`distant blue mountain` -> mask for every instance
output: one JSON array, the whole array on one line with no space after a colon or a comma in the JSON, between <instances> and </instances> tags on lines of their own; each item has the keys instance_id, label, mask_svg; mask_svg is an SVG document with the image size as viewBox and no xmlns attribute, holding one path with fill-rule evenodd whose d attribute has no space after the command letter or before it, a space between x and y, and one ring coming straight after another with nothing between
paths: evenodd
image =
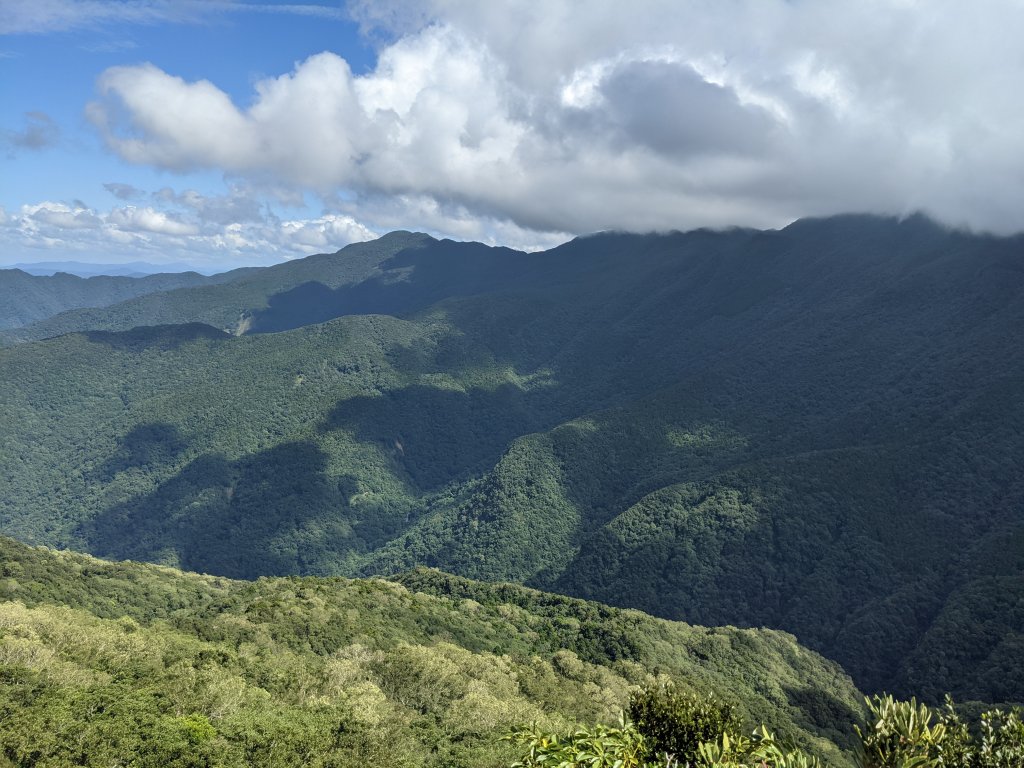
<instances>
[{"instance_id":1,"label":"distant blue mountain","mask_svg":"<svg viewBox=\"0 0 1024 768\"><path fill-rule=\"evenodd\" d=\"M137 277L151 274L164 273L196 272L207 275L216 274L219 270L213 270L179 262L156 264L148 262L133 262L114 264L103 264L72 261L47 261L49 262L17 263L6 268L19 269L32 275L47 276L62 272L82 277L100 276L98 275Z\"/></svg>"}]
</instances>

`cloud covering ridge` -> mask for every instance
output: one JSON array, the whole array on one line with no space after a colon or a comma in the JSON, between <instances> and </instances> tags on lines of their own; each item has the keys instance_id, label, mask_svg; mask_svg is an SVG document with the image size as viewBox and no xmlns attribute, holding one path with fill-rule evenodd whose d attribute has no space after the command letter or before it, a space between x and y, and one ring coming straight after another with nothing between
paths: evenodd
<instances>
[{"instance_id":1,"label":"cloud covering ridge","mask_svg":"<svg viewBox=\"0 0 1024 768\"><path fill-rule=\"evenodd\" d=\"M255 77L248 93L146 61L109 67L100 74L85 114L108 148L130 164L175 173L220 172L234 191L198 202L172 190L147 193L123 182L105 187L116 199L134 203L133 232L148 220L150 236L205 237L214 226L250 232L258 225L276 233L258 241L272 243L285 231L253 194L271 188L277 200L315 198L323 212L297 242L315 242L337 216L349 234L408 228L523 248L545 247L576 234L609 229L640 231L726 226L780 227L798 218L854 211L898 215L921 210L948 224L1003 234L1024 231L1024 103L1016 95L1024 76L1024 4L1011 0L967 4L946 0L815 0L649 0L628 6L618 1L422 0L415 2L365 1L346 6L378 48L372 65L355 70L340 52L326 50L305 55L288 70ZM249 3L153 3L138 6L140 23L168 17L255 10ZM262 12L335 18L338 7L280 4L258 6ZM44 146L45 120L35 119L12 140ZM94 1L80 6L82 17L101 18L119 3ZM117 229L127 214L111 212L103 221Z\"/></svg>"},{"instance_id":2,"label":"cloud covering ridge","mask_svg":"<svg viewBox=\"0 0 1024 768\"><path fill-rule=\"evenodd\" d=\"M343 57L324 51L296 64L292 72L257 82L251 106L241 107L209 81L187 82L148 64L110 69L99 80L100 97L88 110L111 148L129 161L171 169L218 168L237 173L262 173L326 195L341 188L359 195L423 195L443 205L458 205L530 230L580 232L606 228L658 229L731 224L777 225L797 217L855 210L896 213L922 208L945 220L1002 232L1022 228L1020 207L986 201L1024 198L1024 163L1019 145L1024 109L1006 104L1010 81L1024 74L1020 50L1024 13L1020 4L995 2L979 9L954 3L643 2L637 9L610 2L533 4L511 1L488 3L439 2L421 5L416 29L394 28L373 72L354 76ZM355 8L372 25L401 16L376 3ZM979 176L991 193L979 194Z\"/></svg>"}]
</instances>

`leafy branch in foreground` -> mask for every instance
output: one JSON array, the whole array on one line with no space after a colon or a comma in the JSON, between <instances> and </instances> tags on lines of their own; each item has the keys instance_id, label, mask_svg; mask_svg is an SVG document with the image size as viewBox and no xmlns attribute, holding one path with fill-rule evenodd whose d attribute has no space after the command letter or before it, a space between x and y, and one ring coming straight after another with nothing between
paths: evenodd
<instances>
[{"instance_id":1,"label":"leafy branch in foreground","mask_svg":"<svg viewBox=\"0 0 1024 768\"><path fill-rule=\"evenodd\" d=\"M629 721L624 712L617 727L599 726L592 728L580 727L564 738L535 728L519 729L504 738L526 748L525 754L512 768L678 768L821 768L820 760L797 749L787 748L763 725L749 737L739 734L740 723L731 706L710 696L678 692L673 686L661 686L635 692L630 700Z\"/></svg>"},{"instance_id":2,"label":"leafy branch in foreground","mask_svg":"<svg viewBox=\"0 0 1024 768\"><path fill-rule=\"evenodd\" d=\"M797 749L787 749L764 725L755 731L752 738L723 732L716 740L700 743L692 759L684 759L670 753L653 751L644 736L633 723L623 722L619 727L597 726L591 729L581 727L564 738L535 729L519 729L504 738L527 748L525 755L510 768L709 768L821 768L820 760Z\"/></svg>"},{"instance_id":3,"label":"leafy branch in foreground","mask_svg":"<svg viewBox=\"0 0 1024 768\"><path fill-rule=\"evenodd\" d=\"M943 709L939 713L913 699L908 702L896 700L890 695L866 698L869 715L868 725L864 731L854 726L861 741L860 764L865 768L1019 768L1024 765L1024 725L1019 708L1008 711L994 708L983 713L973 729L964 723L954 706L952 698L947 695Z\"/></svg>"},{"instance_id":4,"label":"leafy branch in foreground","mask_svg":"<svg viewBox=\"0 0 1024 768\"><path fill-rule=\"evenodd\" d=\"M565 738L533 728L516 731L505 739L527 747L526 755L511 768L823 768L819 758L782 743L764 724L758 727L749 738L741 734L739 720L731 706L710 696L679 692L671 685L637 691L631 696L628 720L624 712L618 727L579 728ZM865 698L869 717L864 728L853 726L860 740L858 761L861 768L1021 768L1024 764L1024 721L1021 710L989 709L971 727L962 720L948 694L943 709L936 711L915 699L900 701L887 694Z\"/></svg>"},{"instance_id":5,"label":"leafy branch in foreground","mask_svg":"<svg viewBox=\"0 0 1024 768\"><path fill-rule=\"evenodd\" d=\"M513 763L511 768L523 768L585 766L589 768L645 768L650 764L644 759L647 752L644 738L634 725L623 720L618 727L598 725L591 728L579 727L564 738L533 728L517 729L503 739L526 747L526 751L521 760Z\"/></svg>"}]
</instances>

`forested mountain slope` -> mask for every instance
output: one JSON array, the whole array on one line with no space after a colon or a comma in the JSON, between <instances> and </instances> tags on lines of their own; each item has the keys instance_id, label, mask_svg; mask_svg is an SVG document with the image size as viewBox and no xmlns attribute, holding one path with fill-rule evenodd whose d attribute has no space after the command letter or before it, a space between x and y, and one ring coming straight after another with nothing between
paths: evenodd
<instances>
[{"instance_id":1,"label":"forested mountain slope","mask_svg":"<svg viewBox=\"0 0 1024 768\"><path fill-rule=\"evenodd\" d=\"M142 277L110 276L96 276L85 278L65 273L59 273L47 276L33 275L19 269L0 269L0 330L18 328L72 309L104 307L144 295L186 287L215 284L236 277L231 273L206 277L194 272L154 274ZM249 270L237 270L236 273L243 273Z\"/></svg>"},{"instance_id":2,"label":"forested mountain slope","mask_svg":"<svg viewBox=\"0 0 1024 768\"><path fill-rule=\"evenodd\" d=\"M304 766L493 766L510 764L517 749L498 740L513 727L532 724L563 730L578 722L614 721L632 689L670 678L689 690L711 691L737 707L748 727L763 721L839 768L853 764L834 742L850 747L851 724L861 718L860 695L838 666L797 645L792 637L776 631L701 628L509 585L480 584L421 569L391 581L293 578L240 582L131 563L109 563L74 554L35 549L0 538L0 755L14 764L108 765L131 758L133 765Z\"/></svg>"},{"instance_id":3,"label":"forested mountain slope","mask_svg":"<svg viewBox=\"0 0 1024 768\"><path fill-rule=\"evenodd\" d=\"M512 580L692 622L780 627L844 665L863 688L996 701L1024 699L1024 438L1024 352L1017 340L1024 317L1024 241L949 232L920 217L898 220L851 216L799 222L777 233L741 230L648 236L601 234L533 255L400 233L330 255L270 268L230 284L171 292L94 312L96 329L1 350L0 530L19 538L231 576L395 573L423 563L479 579ZM112 333L134 321L174 324ZM290 276L275 294L272 269Z\"/></svg>"},{"instance_id":4,"label":"forested mountain slope","mask_svg":"<svg viewBox=\"0 0 1024 768\"><path fill-rule=\"evenodd\" d=\"M380 263L404 249L427 240L427 236L395 231L376 241L351 245L336 254L322 254L263 268L246 268L203 279L209 282L201 289L173 290L154 296L141 296L104 307L46 314L45 319L14 331L9 331L0 338L0 344L46 338L74 331L95 330L127 330L137 326L202 322L232 333L243 333L250 329L253 315L265 311L270 297L303 286L315 285L328 292L343 285L365 282L378 275ZM403 276L397 272L393 280Z\"/></svg>"}]
</instances>

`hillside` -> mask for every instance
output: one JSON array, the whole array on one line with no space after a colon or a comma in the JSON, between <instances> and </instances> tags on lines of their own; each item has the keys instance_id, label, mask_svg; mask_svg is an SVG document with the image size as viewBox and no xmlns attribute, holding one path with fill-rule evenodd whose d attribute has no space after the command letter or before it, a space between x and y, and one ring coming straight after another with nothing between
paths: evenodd
<instances>
[{"instance_id":1,"label":"hillside","mask_svg":"<svg viewBox=\"0 0 1024 768\"><path fill-rule=\"evenodd\" d=\"M159 292L205 285L213 285L234 278L248 269L207 277L194 272L153 274L142 277L112 276L94 276L85 278L66 273L59 273L47 276L33 275L18 269L0 269L0 331L19 328L67 311L85 308L101 308L139 297Z\"/></svg>"},{"instance_id":2,"label":"hillside","mask_svg":"<svg viewBox=\"0 0 1024 768\"><path fill-rule=\"evenodd\" d=\"M575 722L614 721L631 688L670 678L696 690L712 690L736 705L747 723L765 721L840 768L851 764L832 742L850 743L850 724L860 716L860 696L840 669L778 631L699 628L509 585L485 585L421 569L391 581L294 578L240 582L131 563L109 563L65 552L51 552L0 539L0 753L12 763L106 765L131 755L139 765L338 766L358 763L397 766L508 766L515 752L497 739L514 726L531 723L563 729Z\"/></svg>"},{"instance_id":3,"label":"hillside","mask_svg":"<svg viewBox=\"0 0 1024 768\"><path fill-rule=\"evenodd\" d=\"M52 317L49 328L92 329L1 350L0 531L22 539L240 578L293 574L391 575L424 564L479 579L517 582L706 625L775 626L842 664L863 689L995 701L1024 700L1022 582L1024 570L1024 486L1016 468L1024 461L1024 354L1016 340L1024 315L1024 241L948 232L920 216L902 220L852 216L799 222L779 232L739 231L584 237L548 252L527 254L400 233L327 255L260 270L230 284L169 292L112 307Z\"/></svg>"}]
</instances>

